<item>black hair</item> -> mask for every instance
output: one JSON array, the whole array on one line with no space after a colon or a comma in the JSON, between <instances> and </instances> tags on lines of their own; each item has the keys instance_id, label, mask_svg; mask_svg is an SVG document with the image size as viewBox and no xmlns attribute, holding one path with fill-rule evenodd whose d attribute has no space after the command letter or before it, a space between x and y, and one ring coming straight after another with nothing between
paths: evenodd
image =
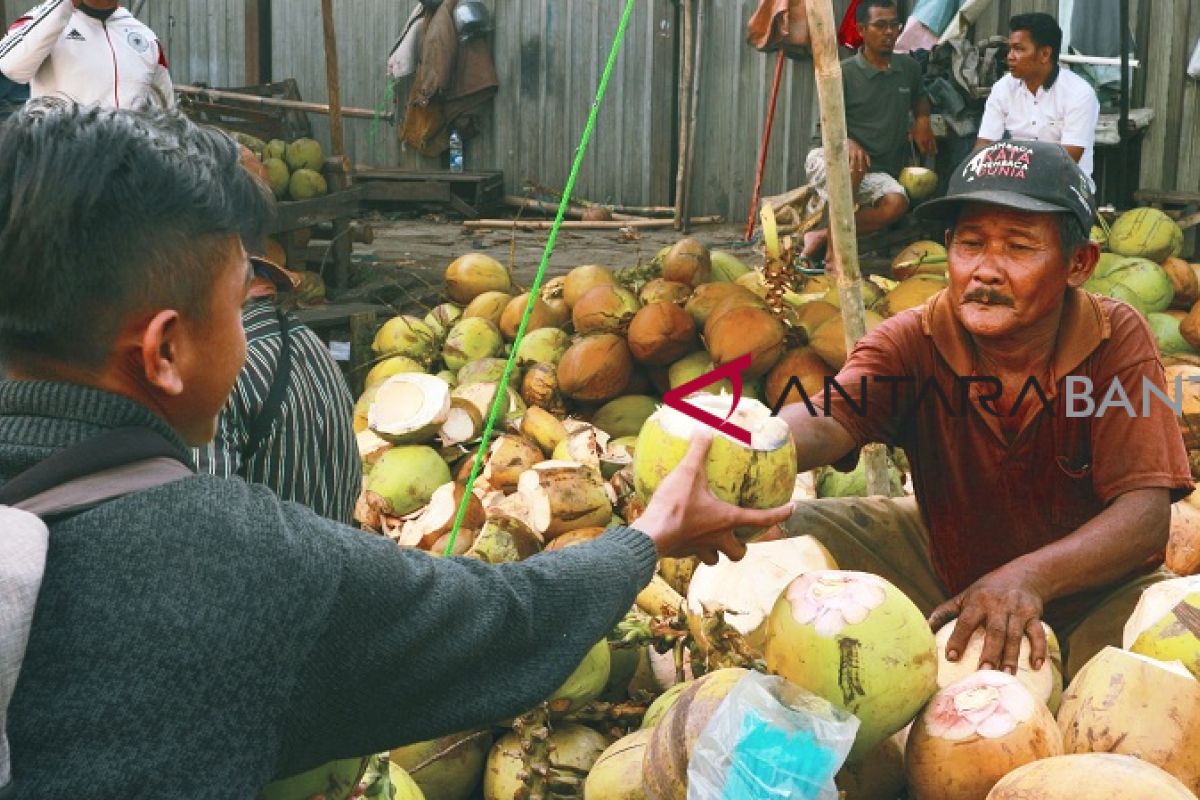
<instances>
[{"instance_id":1,"label":"black hair","mask_svg":"<svg viewBox=\"0 0 1200 800\"><path fill-rule=\"evenodd\" d=\"M1057 64L1059 59L1063 36L1062 30L1053 16L1045 13L1038 12L1016 15L1011 18L1009 24L1010 32L1023 31L1027 32L1037 48L1050 47L1052 51L1052 62Z\"/></svg>"},{"instance_id":2,"label":"black hair","mask_svg":"<svg viewBox=\"0 0 1200 800\"><path fill-rule=\"evenodd\" d=\"M0 127L0 303L0 361L13 362L30 355L90 368L102 365L121 326L134 311L172 308L194 319L207 314L213 285L228 255L232 236L252 241L265 234L275 205L269 191L239 165L240 149L232 137L216 128L198 126L179 113L104 110L45 100L32 102Z\"/></svg>"},{"instance_id":3,"label":"black hair","mask_svg":"<svg viewBox=\"0 0 1200 800\"><path fill-rule=\"evenodd\" d=\"M858 6L856 10L856 20L857 24L865 25L869 23L871 14L870 13L872 8L893 9L897 8L895 0L864 0Z\"/></svg>"}]
</instances>

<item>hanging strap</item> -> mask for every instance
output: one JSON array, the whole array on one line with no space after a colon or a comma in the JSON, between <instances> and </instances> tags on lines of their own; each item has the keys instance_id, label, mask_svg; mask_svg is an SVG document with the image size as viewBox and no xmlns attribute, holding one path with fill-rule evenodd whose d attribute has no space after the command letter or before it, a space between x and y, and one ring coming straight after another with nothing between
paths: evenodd
<instances>
[{"instance_id":1,"label":"hanging strap","mask_svg":"<svg viewBox=\"0 0 1200 800\"><path fill-rule=\"evenodd\" d=\"M186 463L186 455L159 433L143 427L130 427L107 431L50 456L0 487L0 503L36 514L47 521L79 513L126 494L174 481L194 473Z\"/></svg>"},{"instance_id":2,"label":"hanging strap","mask_svg":"<svg viewBox=\"0 0 1200 800\"><path fill-rule=\"evenodd\" d=\"M291 324L288 314L277 308L276 315L279 323L280 351L277 368L267 397L251 425L246 445L243 451L243 459L247 460L253 456L265 440L270 431L272 424L281 411L289 384L292 369Z\"/></svg>"}]
</instances>

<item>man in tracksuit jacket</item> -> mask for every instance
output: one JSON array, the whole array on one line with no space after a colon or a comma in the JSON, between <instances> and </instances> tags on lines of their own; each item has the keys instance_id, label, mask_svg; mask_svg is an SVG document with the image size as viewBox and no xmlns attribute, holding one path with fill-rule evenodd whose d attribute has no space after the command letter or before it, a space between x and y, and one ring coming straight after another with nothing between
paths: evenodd
<instances>
[{"instance_id":1,"label":"man in tracksuit jacket","mask_svg":"<svg viewBox=\"0 0 1200 800\"><path fill-rule=\"evenodd\" d=\"M0 73L15 83L29 83L32 97L56 96L84 105L117 108L171 107L175 105L174 90L163 48L154 33L114 0L47 0L14 23L0 44Z\"/></svg>"}]
</instances>

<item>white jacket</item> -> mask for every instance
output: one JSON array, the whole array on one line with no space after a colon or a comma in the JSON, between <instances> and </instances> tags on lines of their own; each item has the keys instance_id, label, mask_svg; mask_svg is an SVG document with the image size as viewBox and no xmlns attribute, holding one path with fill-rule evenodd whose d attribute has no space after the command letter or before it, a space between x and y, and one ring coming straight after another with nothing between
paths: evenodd
<instances>
[{"instance_id":1,"label":"white jacket","mask_svg":"<svg viewBox=\"0 0 1200 800\"><path fill-rule=\"evenodd\" d=\"M85 105L96 105L107 108L174 107L174 90L163 49L154 33L123 7L118 7L107 20L101 21L75 8L70 0L47 0L15 23L0 43L0 72L16 83L29 83L32 97L57 96Z\"/></svg>"}]
</instances>

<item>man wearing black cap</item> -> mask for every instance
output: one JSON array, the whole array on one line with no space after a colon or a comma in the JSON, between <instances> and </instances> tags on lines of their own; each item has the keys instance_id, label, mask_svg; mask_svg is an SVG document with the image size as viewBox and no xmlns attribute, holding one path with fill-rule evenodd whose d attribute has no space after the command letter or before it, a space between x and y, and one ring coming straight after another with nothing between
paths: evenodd
<instances>
[{"instance_id":1,"label":"man wearing black cap","mask_svg":"<svg viewBox=\"0 0 1200 800\"><path fill-rule=\"evenodd\" d=\"M1144 587L1160 578L1172 503L1191 493L1192 481L1176 415L1166 401L1144 400L1148 385L1171 397L1150 328L1131 306L1082 291L1099 257L1087 235L1096 212L1087 177L1059 144L1009 141L991 144L970 155L951 177L948 194L917 209L918 216L947 222L948 286L922 306L891 317L861 340L836 378L847 396L835 392L781 409L799 447L801 471L828 464L849 470L863 445L877 441L903 448L911 464L916 498L837 498L802 503L785 527L794 534L813 534L829 548L841 568L872 572L890 579L927 613L935 630L957 618L945 655L956 661L977 628L986 631L980 666L1016 672L1023 635L1029 637L1032 667L1039 669L1049 650L1040 620L1049 624L1066 650L1068 677L1105 645L1119 644L1122 627Z\"/></svg>"}]
</instances>

